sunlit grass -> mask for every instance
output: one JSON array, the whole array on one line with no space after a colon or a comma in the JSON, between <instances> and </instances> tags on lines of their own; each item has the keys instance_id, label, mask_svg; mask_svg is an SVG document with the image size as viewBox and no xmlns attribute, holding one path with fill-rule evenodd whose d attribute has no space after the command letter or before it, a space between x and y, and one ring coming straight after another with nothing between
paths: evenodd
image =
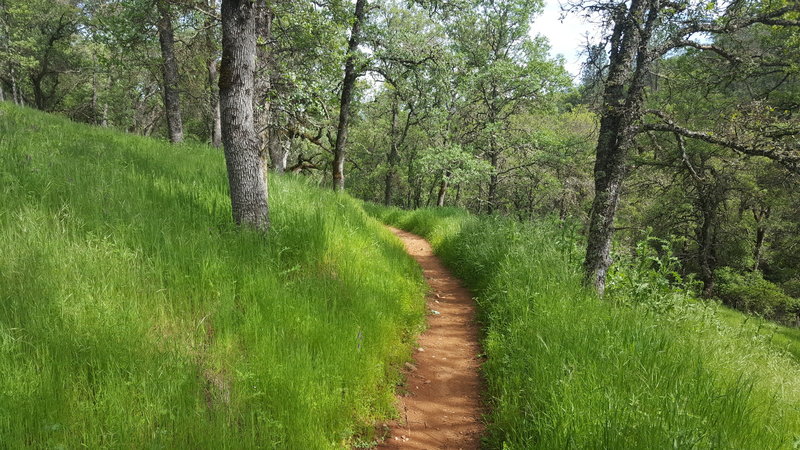
<instances>
[{"instance_id":1,"label":"sunlit grass","mask_svg":"<svg viewBox=\"0 0 800 450\"><path fill-rule=\"evenodd\" d=\"M720 305L718 313L719 318L726 323L733 329L740 330L745 338L759 338L766 341L769 345L779 350L785 351L793 356L800 362L800 329L783 326L767 320L749 315Z\"/></svg>"},{"instance_id":2,"label":"sunlit grass","mask_svg":"<svg viewBox=\"0 0 800 450\"><path fill-rule=\"evenodd\" d=\"M774 342L719 315L716 307L687 299L673 304L670 311L659 313L645 306L626 306L624 301L601 300L581 286L581 245L576 233L554 221L524 224L505 219L472 216L454 209L430 209L407 212L367 205L369 211L387 222L430 238L439 256L475 290L485 331L484 348L488 359L482 368L487 381L489 405L487 448L731 448L740 449L793 448L800 444L800 368L794 358L780 351Z\"/></svg>"},{"instance_id":3,"label":"sunlit grass","mask_svg":"<svg viewBox=\"0 0 800 450\"><path fill-rule=\"evenodd\" d=\"M251 448L323 448L349 446L355 434L369 440L370 424L391 414L397 371L393 368L409 356L410 340L422 323L424 290L420 271L393 236L364 214L357 202L290 177L270 178L273 229L267 236L235 229L231 224L223 157L218 151L201 145L172 146L157 141L79 125L54 117L0 103L0 443L0 447Z\"/></svg>"}]
</instances>

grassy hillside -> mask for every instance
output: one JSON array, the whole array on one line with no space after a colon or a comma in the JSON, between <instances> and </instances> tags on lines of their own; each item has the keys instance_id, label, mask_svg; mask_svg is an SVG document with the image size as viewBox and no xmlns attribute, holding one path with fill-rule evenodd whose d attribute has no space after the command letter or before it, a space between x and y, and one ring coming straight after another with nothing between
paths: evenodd
<instances>
[{"instance_id":1,"label":"grassy hillside","mask_svg":"<svg viewBox=\"0 0 800 450\"><path fill-rule=\"evenodd\" d=\"M335 195L290 178L271 178L270 188L273 228L267 237L232 229L222 154L202 145L171 146L157 141L74 124L58 118L0 103L0 443L8 447L246 448L250 447L319 448L346 446L375 419L391 414L396 372L391 368L409 355L408 337L420 326L424 312L422 274L396 241L347 196Z\"/></svg>"},{"instance_id":2,"label":"grassy hillside","mask_svg":"<svg viewBox=\"0 0 800 450\"><path fill-rule=\"evenodd\" d=\"M572 231L555 223L522 224L504 219L470 216L458 210L432 209L411 212L368 206L370 212L390 223L429 237L439 255L476 290L485 331L484 346L488 359L484 367L491 407L488 448L734 448L738 449L795 448L800 442L800 368L794 358L777 351L767 340L742 326L731 327L717 316L717 307L696 301L677 291L651 289L638 274L627 273L645 295L621 289L615 297L601 301L581 286L582 247Z\"/></svg>"},{"instance_id":3,"label":"grassy hillside","mask_svg":"<svg viewBox=\"0 0 800 450\"><path fill-rule=\"evenodd\" d=\"M755 337L765 341L772 347L791 355L798 361L800 361L800 329L788 327L726 307L720 306L717 311L719 319L729 326L740 331L744 338L751 338Z\"/></svg>"}]
</instances>

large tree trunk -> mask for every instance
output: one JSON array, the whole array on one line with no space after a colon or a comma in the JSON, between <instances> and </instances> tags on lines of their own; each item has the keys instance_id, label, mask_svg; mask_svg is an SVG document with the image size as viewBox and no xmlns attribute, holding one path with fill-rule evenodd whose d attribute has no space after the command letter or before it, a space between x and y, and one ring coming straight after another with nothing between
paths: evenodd
<instances>
[{"instance_id":1,"label":"large tree trunk","mask_svg":"<svg viewBox=\"0 0 800 450\"><path fill-rule=\"evenodd\" d=\"M233 218L237 224L264 230L269 228L269 221L266 179L262 160L259 154L259 143L254 125L253 104L256 46L256 3L250 0L222 0L222 37L223 50L220 74L220 100L222 112L222 133L230 190Z\"/></svg>"},{"instance_id":2,"label":"large tree trunk","mask_svg":"<svg viewBox=\"0 0 800 450\"><path fill-rule=\"evenodd\" d=\"M397 142L396 135L398 119L398 110L399 108L397 95L394 94L391 111L392 116L391 121L389 151L387 157L387 171L385 176L384 197L384 204L388 206L391 205L393 194L393 185L396 169L396 162L398 154Z\"/></svg>"},{"instance_id":3,"label":"large tree trunk","mask_svg":"<svg viewBox=\"0 0 800 450\"><path fill-rule=\"evenodd\" d=\"M163 90L165 113L167 120L169 138L171 142L176 143L183 141L183 131L179 100L179 82L177 61L174 50L174 33L168 4L163 0L157 0L156 4L159 16L157 22L157 26L162 57Z\"/></svg>"},{"instance_id":4,"label":"large tree trunk","mask_svg":"<svg viewBox=\"0 0 800 450\"><path fill-rule=\"evenodd\" d=\"M615 24L612 36L609 71L603 94L603 104L594 170L595 192L589 225L584 270L586 283L594 287L601 296L604 292L607 272L611 264L611 251L614 228L614 221L625 176L628 151L635 137L633 124L640 119L647 71L649 64L648 46L657 11L653 9L647 16L647 23L642 23L649 3L645 0L632 0L629 10L620 9L614 18Z\"/></svg>"},{"instance_id":5,"label":"large tree trunk","mask_svg":"<svg viewBox=\"0 0 800 450\"><path fill-rule=\"evenodd\" d=\"M350 115L350 108L353 97L355 84L358 77L356 65L357 52L361 37L361 29L365 19L367 0L356 0L354 19L348 46L348 51L346 59L344 76L341 93L340 110L337 129L337 134L334 149L333 174L333 188L337 191L343 191L345 182L344 173L345 151Z\"/></svg>"}]
</instances>

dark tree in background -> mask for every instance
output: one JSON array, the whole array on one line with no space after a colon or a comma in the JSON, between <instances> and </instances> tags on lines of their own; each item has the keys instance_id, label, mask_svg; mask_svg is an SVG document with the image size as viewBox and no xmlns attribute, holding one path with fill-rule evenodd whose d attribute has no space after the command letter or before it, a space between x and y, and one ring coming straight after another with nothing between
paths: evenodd
<instances>
[{"instance_id":1,"label":"dark tree in background","mask_svg":"<svg viewBox=\"0 0 800 450\"><path fill-rule=\"evenodd\" d=\"M367 0L356 0L353 24L349 41L341 92L340 108L334 152L333 171L333 189L339 191L344 190L344 167L346 146L350 116L350 109L354 94L355 83L359 75L359 70L357 66L358 50L361 40L362 27L366 16Z\"/></svg>"},{"instance_id":2,"label":"dark tree in background","mask_svg":"<svg viewBox=\"0 0 800 450\"><path fill-rule=\"evenodd\" d=\"M177 143L183 141L183 125L181 115L179 95L179 80L177 59L175 53L175 41L169 4L164 0L157 0L156 4L158 15L157 26L162 56L163 94L170 142Z\"/></svg>"}]
</instances>

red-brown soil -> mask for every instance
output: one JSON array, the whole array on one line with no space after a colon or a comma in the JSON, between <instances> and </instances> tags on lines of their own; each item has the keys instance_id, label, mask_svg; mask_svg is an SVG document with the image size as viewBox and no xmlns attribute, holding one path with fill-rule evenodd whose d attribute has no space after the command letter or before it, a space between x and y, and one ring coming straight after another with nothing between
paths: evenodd
<instances>
[{"instance_id":1,"label":"red-brown soil","mask_svg":"<svg viewBox=\"0 0 800 450\"><path fill-rule=\"evenodd\" d=\"M431 247L422 237L394 228L390 228L403 242L409 254L418 261L430 286L427 302L429 311L428 328L419 338L412 364L407 364L405 372L406 379L405 392L398 396L400 420L390 424L390 436L377 448L386 449L478 449L484 428L481 418L483 410L480 393L482 388L479 372L480 359L479 330L475 320L475 305L471 293L450 273L433 253Z\"/></svg>"}]
</instances>

